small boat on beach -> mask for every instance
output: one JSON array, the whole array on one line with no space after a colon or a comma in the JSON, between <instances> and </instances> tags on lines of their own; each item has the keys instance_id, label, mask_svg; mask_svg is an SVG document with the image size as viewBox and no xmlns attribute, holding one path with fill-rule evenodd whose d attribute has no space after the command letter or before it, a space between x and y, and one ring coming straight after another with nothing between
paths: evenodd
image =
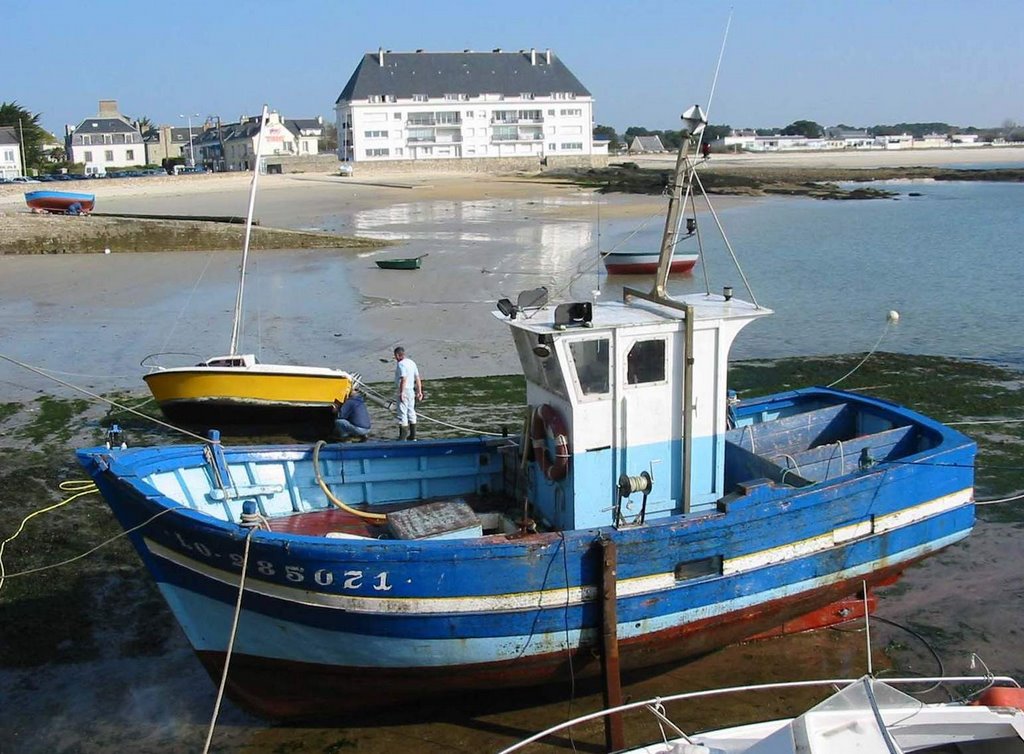
<instances>
[{"instance_id":1,"label":"small boat on beach","mask_svg":"<svg viewBox=\"0 0 1024 754\"><path fill-rule=\"evenodd\" d=\"M75 215L92 213L95 203L95 195L86 193L44 190L39 190L25 193L26 205L34 212L54 214L68 214Z\"/></svg>"},{"instance_id":2,"label":"small boat on beach","mask_svg":"<svg viewBox=\"0 0 1024 754\"><path fill-rule=\"evenodd\" d=\"M396 258L375 260L375 264L381 269L400 270L416 270L421 268L421 260L428 255L424 254L416 257L406 258Z\"/></svg>"},{"instance_id":3,"label":"small boat on beach","mask_svg":"<svg viewBox=\"0 0 1024 754\"><path fill-rule=\"evenodd\" d=\"M203 427L231 425L237 429L249 427L255 431L284 426L326 431L330 424L334 399L346 400L357 378L345 371L334 368L262 363L252 354L239 353L239 347L246 272L264 126L260 128L258 138L234 312L229 353L211 358L190 366L174 367L157 367L143 378L164 415L172 421ZM263 107L262 124L267 122L267 108Z\"/></svg>"},{"instance_id":4,"label":"small boat on beach","mask_svg":"<svg viewBox=\"0 0 1024 754\"><path fill-rule=\"evenodd\" d=\"M78 450L78 457L126 532L202 664L237 704L260 715L280 719L347 717L367 708L415 706L425 695L477 695L511 688L603 678L609 688L625 673L698 656L811 615L825 615L836 602L895 580L906 568L968 536L974 524L974 441L915 410L863 394L815 386L736 401L727 388L729 351L742 328L773 313L755 301L733 296L731 287L673 297L666 290L684 196L690 195L706 118L696 105L684 114L684 134L673 176L657 274L650 291L625 288L621 302L548 302L544 287L496 302L493 318L508 330L525 379L525 419L522 434L488 433L453 439L347 444L225 445L214 432L206 442L121 449L117 443Z\"/></svg>"}]
</instances>

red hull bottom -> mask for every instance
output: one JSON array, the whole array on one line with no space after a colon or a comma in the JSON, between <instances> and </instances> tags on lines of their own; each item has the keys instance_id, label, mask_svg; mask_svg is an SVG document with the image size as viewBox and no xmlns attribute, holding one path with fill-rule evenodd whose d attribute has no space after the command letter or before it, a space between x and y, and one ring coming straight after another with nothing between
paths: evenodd
<instances>
[{"instance_id":1,"label":"red hull bottom","mask_svg":"<svg viewBox=\"0 0 1024 754\"><path fill-rule=\"evenodd\" d=\"M565 652L472 666L427 668L373 668L329 666L275 660L245 655L232 656L226 693L237 705L259 716L282 720L339 719L386 706L393 710L411 702L414 710L424 703L424 689L428 689L432 699L450 695L473 695L467 706L477 701L486 705L488 692L568 682L571 669L574 682L600 677L601 665L599 653L590 647L573 655L571 665ZM802 631L851 619L834 605L860 591L863 579L859 577L819 590L633 639L620 641L621 670L630 672L700 656L731 644L785 632L786 625ZM198 657L215 682L220 681L225 653L197 652ZM868 587L892 582L910 563L902 563L868 576Z\"/></svg>"},{"instance_id":2,"label":"red hull bottom","mask_svg":"<svg viewBox=\"0 0 1024 754\"><path fill-rule=\"evenodd\" d=\"M608 262L606 259L605 266L608 274L616 275L625 274L652 274L657 272L658 267L658 263L620 263ZM670 266L670 273L682 273L689 272L696 266L696 260L692 261L673 261Z\"/></svg>"}]
</instances>

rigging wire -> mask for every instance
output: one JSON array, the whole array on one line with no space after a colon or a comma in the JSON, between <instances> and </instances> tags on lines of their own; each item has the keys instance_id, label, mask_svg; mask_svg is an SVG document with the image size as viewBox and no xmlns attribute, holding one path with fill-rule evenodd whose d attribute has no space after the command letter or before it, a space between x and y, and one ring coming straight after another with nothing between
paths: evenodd
<instances>
[{"instance_id":1,"label":"rigging wire","mask_svg":"<svg viewBox=\"0 0 1024 754\"><path fill-rule=\"evenodd\" d=\"M206 262L191 289L188 295L172 325L167 333L161 346L159 351L163 352L167 345L170 341L185 312L190 306L193 298L200 283L203 279L214 257L214 252L210 251L207 255Z\"/></svg>"}]
</instances>

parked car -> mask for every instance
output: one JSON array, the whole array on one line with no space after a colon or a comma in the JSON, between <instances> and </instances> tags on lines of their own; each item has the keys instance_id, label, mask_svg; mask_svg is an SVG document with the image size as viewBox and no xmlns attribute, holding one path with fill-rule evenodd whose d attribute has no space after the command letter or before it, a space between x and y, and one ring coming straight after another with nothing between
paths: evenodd
<instances>
[{"instance_id":1,"label":"parked car","mask_svg":"<svg viewBox=\"0 0 1024 754\"><path fill-rule=\"evenodd\" d=\"M24 176L17 176L10 179L9 178L9 182L14 183L26 184L31 183L39 183L40 181L30 177Z\"/></svg>"},{"instance_id":2,"label":"parked car","mask_svg":"<svg viewBox=\"0 0 1024 754\"><path fill-rule=\"evenodd\" d=\"M346 162L339 165L339 175L346 177L352 176L353 172L353 167L351 163Z\"/></svg>"}]
</instances>

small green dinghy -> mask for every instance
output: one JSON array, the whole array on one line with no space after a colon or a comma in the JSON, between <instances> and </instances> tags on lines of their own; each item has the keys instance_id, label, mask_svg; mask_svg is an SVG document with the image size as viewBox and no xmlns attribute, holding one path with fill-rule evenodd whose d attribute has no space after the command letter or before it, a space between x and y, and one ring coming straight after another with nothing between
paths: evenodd
<instances>
[{"instance_id":1,"label":"small green dinghy","mask_svg":"<svg viewBox=\"0 0 1024 754\"><path fill-rule=\"evenodd\" d=\"M421 260L428 254L424 254L420 256L409 258L398 258L375 260L376 265L382 269L405 270L416 270L421 268Z\"/></svg>"}]
</instances>

